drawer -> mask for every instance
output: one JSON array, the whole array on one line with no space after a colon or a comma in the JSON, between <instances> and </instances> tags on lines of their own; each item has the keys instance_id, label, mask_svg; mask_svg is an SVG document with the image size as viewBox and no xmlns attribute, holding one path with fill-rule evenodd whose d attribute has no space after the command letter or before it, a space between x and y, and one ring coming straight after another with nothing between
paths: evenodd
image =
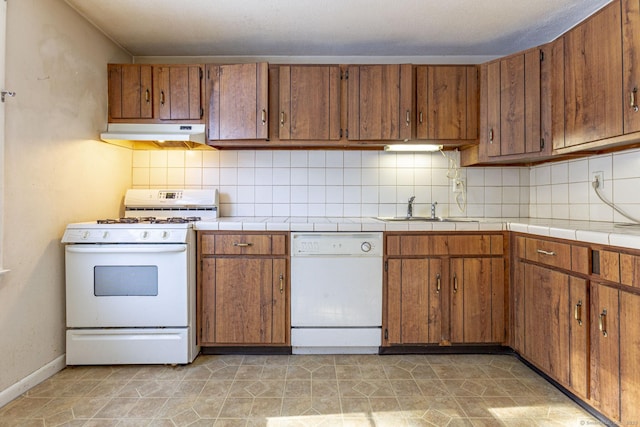
<instances>
[{"instance_id":1,"label":"drawer","mask_svg":"<svg viewBox=\"0 0 640 427\"><path fill-rule=\"evenodd\" d=\"M450 255L454 256L475 255L503 255L503 235L466 234L462 235L451 235L391 235L386 237L386 254L392 256L446 256Z\"/></svg>"},{"instance_id":2,"label":"drawer","mask_svg":"<svg viewBox=\"0 0 640 427\"><path fill-rule=\"evenodd\" d=\"M201 235L200 248L202 255L286 255L286 236L282 234L265 234L245 233L229 234L209 233Z\"/></svg>"},{"instance_id":3,"label":"drawer","mask_svg":"<svg viewBox=\"0 0 640 427\"><path fill-rule=\"evenodd\" d=\"M525 257L528 260L551 266L562 268L567 270L571 270L571 245L563 243L543 240L539 239L526 238Z\"/></svg>"},{"instance_id":4,"label":"drawer","mask_svg":"<svg viewBox=\"0 0 640 427\"><path fill-rule=\"evenodd\" d=\"M620 254L620 265L621 283L625 285L640 288L640 256L627 254L622 253L624 254Z\"/></svg>"}]
</instances>

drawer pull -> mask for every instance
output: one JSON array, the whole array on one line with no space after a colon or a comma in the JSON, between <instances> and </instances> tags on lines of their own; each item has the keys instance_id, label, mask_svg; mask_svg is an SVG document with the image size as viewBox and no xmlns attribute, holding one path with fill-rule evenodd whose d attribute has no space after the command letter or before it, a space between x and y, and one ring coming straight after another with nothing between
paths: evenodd
<instances>
[{"instance_id":1,"label":"drawer pull","mask_svg":"<svg viewBox=\"0 0 640 427\"><path fill-rule=\"evenodd\" d=\"M539 254L553 256L557 255L556 254L556 252L552 251L548 251L540 249L538 249L537 252Z\"/></svg>"},{"instance_id":2,"label":"drawer pull","mask_svg":"<svg viewBox=\"0 0 640 427\"><path fill-rule=\"evenodd\" d=\"M282 295L284 288L284 275L281 273L279 277L279 290Z\"/></svg>"},{"instance_id":3,"label":"drawer pull","mask_svg":"<svg viewBox=\"0 0 640 427\"><path fill-rule=\"evenodd\" d=\"M606 325L606 320L607 310L603 309L602 313L599 316L599 329L602 333L604 337L608 337L608 335Z\"/></svg>"},{"instance_id":4,"label":"drawer pull","mask_svg":"<svg viewBox=\"0 0 640 427\"><path fill-rule=\"evenodd\" d=\"M458 289L458 280L456 275L454 275L453 280L453 293L457 293Z\"/></svg>"},{"instance_id":5,"label":"drawer pull","mask_svg":"<svg viewBox=\"0 0 640 427\"><path fill-rule=\"evenodd\" d=\"M246 247L250 247L254 244L250 243L244 243L234 242L233 245L235 247L242 247L240 248Z\"/></svg>"},{"instance_id":6,"label":"drawer pull","mask_svg":"<svg viewBox=\"0 0 640 427\"><path fill-rule=\"evenodd\" d=\"M574 317L578 324L578 325L582 326L582 302L580 299L577 304L575 306L574 313Z\"/></svg>"},{"instance_id":7,"label":"drawer pull","mask_svg":"<svg viewBox=\"0 0 640 427\"><path fill-rule=\"evenodd\" d=\"M436 293L438 293L439 295L441 288L441 275L438 273L436 276Z\"/></svg>"},{"instance_id":8,"label":"drawer pull","mask_svg":"<svg viewBox=\"0 0 640 427\"><path fill-rule=\"evenodd\" d=\"M261 122L263 126L266 125L266 110L264 109L262 109L261 114Z\"/></svg>"}]
</instances>

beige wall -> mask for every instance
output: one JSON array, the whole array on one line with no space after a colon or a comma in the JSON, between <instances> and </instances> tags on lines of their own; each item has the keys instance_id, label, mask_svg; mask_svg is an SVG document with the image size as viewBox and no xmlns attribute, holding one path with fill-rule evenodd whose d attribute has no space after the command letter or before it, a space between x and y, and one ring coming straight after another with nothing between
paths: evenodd
<instances>
[{"instance_id":1,"label":"beige wall","mask_svg":"<svg viewBox=\"0 0 640 427\"><path fill-rule=\"evenodd\" d=\"M107 89L106 64L110 62L129 62L131 58L91 26L61 0L8 0L7 20L6 86L18 94L6 104L4 239L4 267L11 270L0 279L0 395L34 372L60 358L65 353L64 254L60 239L66 223L118 215L123 191L131 185L131 151L96 141L99 131L106 126Z\"/></svg>"}]
</instances>

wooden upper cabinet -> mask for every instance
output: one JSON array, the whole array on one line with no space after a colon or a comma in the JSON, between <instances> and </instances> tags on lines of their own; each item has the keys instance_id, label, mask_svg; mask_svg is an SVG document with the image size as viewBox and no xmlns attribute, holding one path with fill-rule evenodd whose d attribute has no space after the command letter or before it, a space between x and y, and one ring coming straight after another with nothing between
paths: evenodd
<instances>
[{"instance_id":1,"label":"wooden upper cabinet","mask_svg":"<svg viewBox=\"0 0 640 427\"><path fill-rule=\"evenodd\" d=\"M412 69L411 64L393 65L353 65L348 67L348 140L397 140L410 139L412 135L412 116L413 92Z\"/></svg>"},{"instance_id":2,"label":"wooden upper cabinet","mask_svg":"<svg viewBox=\"0 0 640 427\"><path fill-rule=\"evenodd\" d=\"M487 158L538 153L544 147L541 143L541 63L544 57L541 48L533 48L500 60L494 61L482 66L481 86L482 84L481 127L480 143L484 148Z\"/></svg>"},{"instance_id":3,"label":"wooden upper cabinet","mask_svg":"<svg viewBox=\"0 0 640 427\"><path fill-rule=\"evenodd\" d=\"M565 125L564 146L568 147L621 135L623 131L623 103L620 98L622 87L622 52L621 15L620 2L615 1L564 35L564 95ZM626 95L625 100L630 100Z\"/></svg>"},{"instance_id":4,"label":"wooden upper cabinet","mask_svg":"<svg viewBox=\"0 0 640 427\"><path fill-rule=\"evenodd\" d=\"M478 135L478 70L476 66L417 66L416 71L416 139L449 139L453 140L476 139Z\"/></svg>"},{"instance_id":5,"label":"wooden upper cabinet","mask_svg":"<svg viewBox=\"0 0 640 427\"><path fill-rule=\"evenodd\" d=\"M152 88L152 65L126 64L108 64L108 88L109 110L109 120L114 119L149 119L153 118Z\"/></svg>"},{"instance_id":6,"label":"wooden upper cabinet","mask_svg":"<svg viewBox=\"0 0 640 427\"><path fill-rule=\"evenodd\" d=\"M153 65L154 93L154 107L159 120L202 120L204 112L202 104L203 65L184 65Z\"/></svg>"},{"instance_id":7,"label":"wooden upper cabinet","mask_svg":"<svg viewBox=\"0 0 640 427\"><path fill-rule=\"evenodd\" d=\"M640 95L640 0L623 0L622 5L623 69L623 89L624 123L624 133L636 132L640 131L640 111L639 107Z\"/></svg>"},{"instance_id":8,"label":"wooden upper cabinet","mask_svg":"<svg viewBox=\"0 0 640 427\"><path fill-rule=\"evenodd\" d=\"M288 65L279 67L279 140L340 140L340 70L338 65L325 66L307 65Z\"/></svg>"},{"instance_id":9,"label":"wooden upper cabinet","mask_svg":"<svg viewBox=\"0 0 640 427\"><path fill-rule=\"evenodd\" d=\"M209 126L208 133L208 140L268 139L268 63L251 63L226 65L208 64L206 70L206 92L209 100L208 109Z\"/></svg>"}]
</instances>

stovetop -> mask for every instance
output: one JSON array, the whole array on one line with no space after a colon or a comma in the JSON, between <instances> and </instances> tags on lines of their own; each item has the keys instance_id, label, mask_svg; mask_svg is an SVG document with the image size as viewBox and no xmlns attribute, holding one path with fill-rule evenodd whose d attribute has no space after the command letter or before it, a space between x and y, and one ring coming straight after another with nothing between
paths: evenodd
<instances>
[{"instance_id":1,"label":"stovetop","mask_svg":"<svg viewBox=\"0 0 640 427\"><path fill-rule=\"evenodd\" d=\"M179 224L190 223L201 220L202 218L198 216L180 217L169 217L161 218L150 216L152 217L126 217L115 219L100 219L95 222L98 224L104 225L121 224Z\"/></svg>"}]
</instances>

